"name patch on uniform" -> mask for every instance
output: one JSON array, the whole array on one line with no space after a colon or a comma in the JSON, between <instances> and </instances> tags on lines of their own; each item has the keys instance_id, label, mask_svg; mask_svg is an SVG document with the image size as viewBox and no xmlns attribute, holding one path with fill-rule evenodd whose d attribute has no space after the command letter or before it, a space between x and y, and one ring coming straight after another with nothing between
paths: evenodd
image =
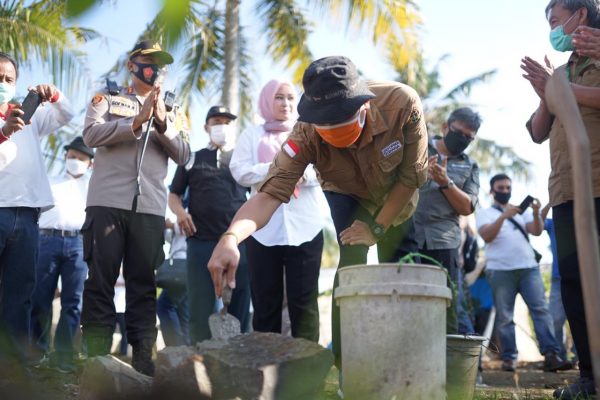
<instances>
[{"instance_id":1,"label":"name patch on uniform","mask_svg":"<svg viewBox=\"0 0 600 400\"><path fill-rule=\"evenodd\" d=\"M137 106L134 101L123 96L113 96L110 101L110 106L109 113L114 115L126 117L135 116L137 113Z\"/></svg>"},{"instance_id":2,"label":"name patch on uniform","mask_svg":"<svg viewBox=\"0 0 600 400\"><path fill-rule=\"evenodd\" d=\"M297 144L291 140L288 140L283 146L283 150L292 158L294 158L300 151L300 150Z\"/></svg>"},{"instance_id":3,"label":"name patch on uniform","mask_svg":"<svg viewBox=\"0 0 600 400\"><path fill-rule=\"evenodd\" d=\"M399 140L397 140L384 147L381 151L383 155L383 156L387 158L388 157L392 154L398 151L402 148L402 145Z\"/></svg>"}]
</instances>

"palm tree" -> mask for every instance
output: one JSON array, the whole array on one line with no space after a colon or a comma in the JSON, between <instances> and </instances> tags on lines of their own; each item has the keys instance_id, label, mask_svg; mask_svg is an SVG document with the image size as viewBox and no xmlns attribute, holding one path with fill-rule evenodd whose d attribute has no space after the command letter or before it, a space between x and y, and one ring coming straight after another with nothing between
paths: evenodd
<instances>
[{"instance_id":1,"label":"palm tree","mask_svg":"<svg viewBox=\"0 0 600 400\"><path fill-rule=\"evenodd\" d=\"M448 55L443 55L429 71L425 66L424 58L419 54L413 61L413 68L408 70L395 68L398 75L397 80L407 84L415 89L422 99L429 133L433 132L441 126L446 120L451 111L457 108L473 105L468 102L468 98L473 88L488 81L496 74L496 70L487 71L466 80L444 94L440 94L441 85L440 78L440 67L443 61L447 59ZM469 155L477 161L482 172L488 175L501 170L510 171L514 177L528 179L530 175L530 162L518 156L511 147L498 145L492 140L478 138L469 149Z\"/></svg>"},{"instance_id":2,"label":"palm tree","mask_svg":"<svg viewBox=\"0 0 600 400\"><path fill-rule=\"evenodd\" d=\"M40 0L32 2L26 2L22 0L0 0L0 49L12 55L21 67L30 67L37 66L41 63L47 65L53 77L53 82L70 97L86 88L89 80L85 67L86 61L85 54L78 49L82 44L99 36L95 31L82 27L67 24L64 18L66 11L66 1L52 0ZM69 126L49 135L42 144L49 168L51 168L63 143L69 140L76 131L75 127Z\"/></svg>"},{"instance_id":3,"label":"palm tree","mask_svg":"<svg viewBox=\"0 0 600 400\"><path fill-rule=\"evenodd\" d=\"M252 102L246 96L250 83L246 80L252 73L247 46L249 39L241 28L239 14L240 0L225 0L224 4L219 2L211 3L201 0L166 0L162 9L143 35L162 40L166 48L173 50L180 46L184 49L184 61L186 72L180 93L185 94L193 92L214 92L217 87L221 94L221 101L235 112L239 109L241 116ZM301 4L294 0L256 0L257 21L263 25L262 29L268 41L266 52L274 61L282 61L294 71L295 82L300 81L302 73L313 57L306 44L313 24L307 17L308 9L322 18L341 14L346 20L346 28L370 32L373 43L383 48L390 61L399 68L410 69L412 65L411 60L418 55L416 35L421 22L414 0L306 0ZM72 15L77 15L100 0L66 0Z\"/></svg>"},{"instance_id":4,"label":"palm tree","mask_svg":"<svg viewBox=\"0 0 600 400\"><path fill-rule=\"evenodd\" d=\"M27 3L23 0L0 0L0 49L12 55L21 66L30 67L41 62L49 65L55 83L69 93L74 93L87 83L87 75L85 71L85 54L78 49L82 44L99 36L94 30L66 24L64 18L66 11L66 2L58 0L40 0Z\"/></svg>"}]
</instances>

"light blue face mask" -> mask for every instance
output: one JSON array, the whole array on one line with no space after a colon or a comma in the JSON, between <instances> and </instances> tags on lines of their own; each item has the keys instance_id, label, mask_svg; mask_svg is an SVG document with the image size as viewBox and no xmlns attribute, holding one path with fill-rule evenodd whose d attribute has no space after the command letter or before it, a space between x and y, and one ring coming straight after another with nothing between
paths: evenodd
<instances>
[{"instance_id":1,"label":"light blue face mask","mask_svg":"<svg viewBox=\"0 0 600 400\"><path fill-rule=\"evenodd\" d=\"M564 34L564 26L570 22L570 20L577 14L573 14L565 23L551 30L550 35L550 42L554 49L558 51L564 52L569 51L573 51L574 47L572 43L572 34Z\"/></svg>"},{"instance_id":2,"label":"light blue face mask","mask_svg":"<svg viewBox=\"0 0 600 400\"><path fill-rule=\"evenodd\" d=\"M14 98L16 89L16 86L10 84L5 82L1 83L0 84L0 104L4 104L8 102Z\"/></svg>"}]
</instances>

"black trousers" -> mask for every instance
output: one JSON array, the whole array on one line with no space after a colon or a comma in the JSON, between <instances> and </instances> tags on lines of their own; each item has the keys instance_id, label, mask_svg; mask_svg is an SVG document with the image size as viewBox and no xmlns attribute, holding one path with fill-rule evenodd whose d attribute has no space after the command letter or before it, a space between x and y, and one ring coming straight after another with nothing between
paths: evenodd
<instances>
[{"instance_id":1,"label":"black trousers","mask_svg":"<svg viewBox=\"0 0 600 400\"><path fill-rule=\"evenodd\" d=\"M455 286L458 292L459 277L458 266L458 253L457 249L441 249L435 250L423 249L419 249L419 253L431 257L443 265ZM447 309L446 329L448 334L455 334L459 332L458 316L458 308L459 296L457 292L455 298L453 298L452 306ZM425 264L435 265L434 263L422 257L422 263Z\"/></svg>"},{"instance_id":2,"label":"black trousers","mask_svg":"<svg viewBox=\"0 0 600 400\"><path fill-rule=\"evenodd\" d=\"M134 345L143 339L156 340L156 291L154 272L164 259L163 245L164 241L164 218L160 216L136 213L131 211L105 207L93 207L86 208L86 220L82 229L84 245L84 258L88 264L89 274L84 286L82 315L81 320L84 335L105 335L107 331L112 335L116 321L116 315L114 303L114 288L122 262L126 289L126 305L125 320L128 342Z\"/></svg>"},{"instance_id":3,"label":"black trousers","mask_svg":"<svg viewBox=\"0 0 600 400\"><path fill-rule=\"evenodd\" d=\"M580 376L584 377L593 378L593 374L583 298L576 243L573 201L570 201L553 207L553 220L556 234L559 271L561 279L561 294L566 315L568 320L579 359ZM600 198L596 198L595 203L597 231L600 232Z\"/></svg>"},{"instance_id":4,"label":"black trousers","mask_svg":"<svg viewBox=\"0 0 600 400\"><path fill-rule=\"evenodd\" d=\"M282 319L282 307L284 295L284 269L285 271L285 284L292 336L318 342L319 333L318 283L324 240L322 230L310 241L297 246L280 245L274 246L264 246L251 236L245 241L247 253L252 301L254 309L253 326L255 331L281 333Z\"/></svg>"},{"instance_id":5,"label":"black trousers","mask_svg":"<svg viewBox=\"0 0 600 400\"><path fill-rule=\"evenodd\" d=\"M328 201L337 235L340 252L340 259L338 265L338 270L347 266L361 264L365 264L367 260L368 247L363 245L342 245L339 239L339 233L350 226L356 219L368 223L373 222L373 216L353 197L335 192L325 191L325 195ZM388 228L384 237L378 241L377 245L379 262L383 263L390 262L397 262L402 256L418 250L417 243L414 238L415 234L414 221L412 217L400 225ZM335 290L339 284L339 278L337 272L334 281L334 292L332 296L332 348L335 358L335 363L339 370L341 366L341 343L340 320L340 310L334 298Z\"/></svg>"}]
</instances>

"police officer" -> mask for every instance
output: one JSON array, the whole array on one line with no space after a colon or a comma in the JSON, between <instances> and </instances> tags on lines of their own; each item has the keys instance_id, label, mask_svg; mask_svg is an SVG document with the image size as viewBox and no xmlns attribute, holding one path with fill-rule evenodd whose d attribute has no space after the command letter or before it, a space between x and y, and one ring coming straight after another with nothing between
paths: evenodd
<instances>
[{"instance_id":1,"label":"police officer","mask_svg":"<svg viewBox=\"0 0 600 400\"><path fill-rule=\"evenodd\" d=\"M242 206L218 244L208 265L219 296L225 278L228 286L235 287L235 272L239 258L238 243L266 224L281 202L288 202L307 165L312 163L320 174L340 243L340 268L348 265L365 263L369 246L393 237L397 245L405 238L398 232L407 232L402 223L410 222L418 200L418 189L427 179L427 133L420 99L413 89L403 84L392 82L365 82L361 80L352 61L344 57L325 57L310 64L303 76L304 93L298 105L299 121L273 162L268 175L256 195ZM339 367L341 354L339 319L339 308L334 306L332 311L333 349Z\"/></svg>"},{"instance_id":2,"label":"police officer","mask_svg":"<svg viewBox=\"0 0 600 400\"><path fill-rule=\"evenodd\" d=\"M177 110L167 112L158 79L165 66L173 62L173 57L153 41L145 40L136 44L130 53L127 68L131 75L132 86L120 89L109 86L106 90L94 96L88 108L83 135L85 143L96 150L96 164L91 178L87 202L86 219L82 229L84 242L84 257L89 266L89 276L85 283L82 317L82 329L89 357L109 353L116 317L113 300L114 288L122 261L126 288L127 308L125 314L127 337L133 348L132 366L145 375L153 375L152 351L156 338L156 298L154 272L164 258L162 247L167 193L164 183L169 157L182 166L189 160L190 150Z\"/></svg>"}]
</instances>

